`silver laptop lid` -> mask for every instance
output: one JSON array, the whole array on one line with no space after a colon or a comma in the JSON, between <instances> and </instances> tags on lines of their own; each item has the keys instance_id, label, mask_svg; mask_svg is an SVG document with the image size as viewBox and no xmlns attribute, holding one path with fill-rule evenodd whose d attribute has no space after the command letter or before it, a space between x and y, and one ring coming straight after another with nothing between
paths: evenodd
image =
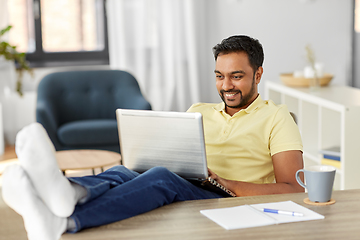
<instances>
[{"instance_id":1,"label":"silver laptop lid","mask_svg":"<svg viewBox=\"0 0 360 240\"><path fill-rule=\"evenodd\" d=\"M119 134L120 145L123 165L130 169L139 172L143 172L155 166L162 166L179 175L185 178L195 178L206 179L208 175L203 128L202 117L200 113L171 112L143 110L137 110L117 109L116 112Z\"/></svg>"}]
</instances>

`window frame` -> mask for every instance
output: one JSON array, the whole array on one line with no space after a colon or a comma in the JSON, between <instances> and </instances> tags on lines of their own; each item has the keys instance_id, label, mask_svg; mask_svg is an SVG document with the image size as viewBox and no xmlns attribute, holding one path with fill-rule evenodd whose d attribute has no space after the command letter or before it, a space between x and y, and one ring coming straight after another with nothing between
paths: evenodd
<instances>
[{"instance_id":1,"label":"window frame","mask_svg":"<svg viewBox=\"0 0 360 240\"><path fill-rule=\"evenodd\" d=\"M44 52L42 47L41 18L41 0L33 0L33 8L38 7L38 17L33 16L34 23L35 37L35 51L31 53L26 53L26 59L29 63L30 67L34 68L39 67L50 67L73 66L100 65L109 65L109 55L108 36L107 21L106 4L106 0L103 1L103 12L104 20L103 18L104 30L104 49L100 51L89 51L67 52Z\"/></svg>"}]
</instances>

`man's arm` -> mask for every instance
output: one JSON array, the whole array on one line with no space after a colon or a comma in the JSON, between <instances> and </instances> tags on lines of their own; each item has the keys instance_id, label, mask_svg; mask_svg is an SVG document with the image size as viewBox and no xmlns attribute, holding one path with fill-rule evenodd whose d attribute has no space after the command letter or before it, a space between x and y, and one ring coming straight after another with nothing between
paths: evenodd
<instances>
[{"instance_id":1,"label":"man's arm","mask_svg":"<svg viewBox=\"0 0 360 240\"><path fill-rule=\"evenodd\" d=\"M303 168L303 163L302 152L298 150L292 150L278 153L273 155L272 159L274 168L276 183L262 184L257 184L223 179L210 170L209 171L209 176L217 181L225 187L233 192L238 196L244 196L261 195L272 194L289 193L304 192L304 188L301 187L297 182L295 178L295 174L297 170ZM303 181L302 173L300 175Z\"/></svg>"}]
</instances>

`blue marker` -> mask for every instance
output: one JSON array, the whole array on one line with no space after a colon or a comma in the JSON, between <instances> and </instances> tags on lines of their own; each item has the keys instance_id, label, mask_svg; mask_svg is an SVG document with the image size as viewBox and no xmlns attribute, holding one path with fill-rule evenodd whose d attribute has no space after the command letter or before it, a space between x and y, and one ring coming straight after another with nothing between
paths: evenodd
<instances>
[{"instance_id":1,"label":"blue marker","mask_svg":"<svg viewBox=\"0 0 360 240\"><path fill-rule=\"evenodd\" d=\"M273 209L263 208L265 209L261 209L261 211L269 213L280 214L294 216L299 216L299 217L303 216L303 213L294 212L290 211L277 210Z\"/></svg>"}]
</instances>

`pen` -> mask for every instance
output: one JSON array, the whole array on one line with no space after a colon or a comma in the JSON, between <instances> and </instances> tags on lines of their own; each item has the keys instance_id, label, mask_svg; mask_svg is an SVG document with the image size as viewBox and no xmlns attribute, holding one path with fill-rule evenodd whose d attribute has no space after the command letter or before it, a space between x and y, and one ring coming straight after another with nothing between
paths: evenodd
<instances>
[{"instance_id":1,"label":"pen","mask_svg":"<svg viewBox=\"0 0 360 240\"><path fill-rule=\"evenodd\" d=\"M303 213L294 212L290 211L286 211L273 209L263 208L265 209L261 209L261 211L269 213L281 214L285 215L296 216L303 216Z\"/></svg>"}]
</instances>

